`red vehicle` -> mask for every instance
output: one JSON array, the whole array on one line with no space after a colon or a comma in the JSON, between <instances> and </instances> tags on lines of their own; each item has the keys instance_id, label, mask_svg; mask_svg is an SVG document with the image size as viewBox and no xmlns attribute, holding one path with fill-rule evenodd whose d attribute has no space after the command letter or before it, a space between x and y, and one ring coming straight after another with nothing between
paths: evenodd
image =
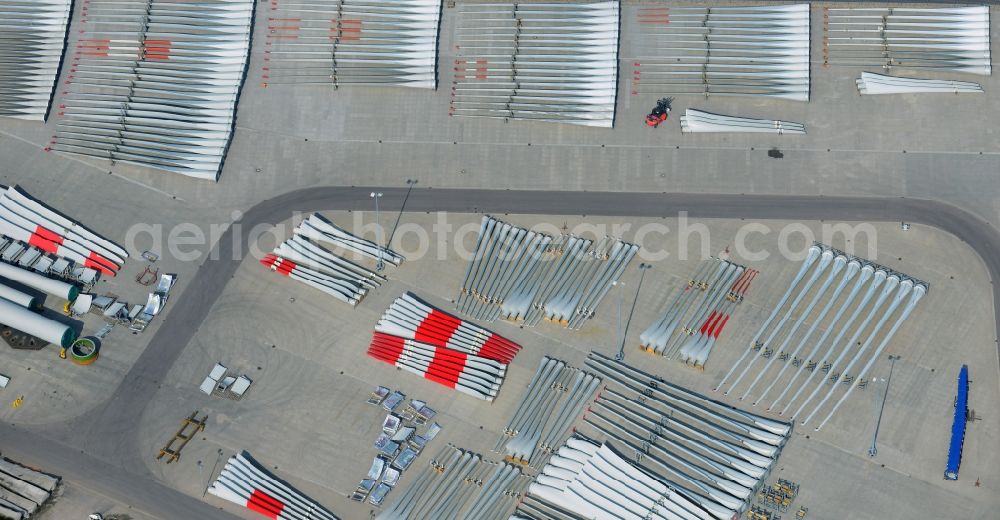
<instances>
[{"instance_id":1,"label":"red vehicle","mask_svg":"<svg viewBox=\"0 0 1000 520\"><path fill-rule=\"evenodd\" d=\"M656 128L661 123L667 121L673 98L662 98L659 100L654 108L646 118L646 124L651 127Z\"/></svg>"}]
</instances>

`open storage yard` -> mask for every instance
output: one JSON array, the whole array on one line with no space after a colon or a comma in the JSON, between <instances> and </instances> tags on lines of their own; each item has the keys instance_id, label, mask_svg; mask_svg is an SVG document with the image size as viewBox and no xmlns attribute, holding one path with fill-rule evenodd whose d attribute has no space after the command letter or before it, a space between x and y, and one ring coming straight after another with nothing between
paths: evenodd
<instances>
[{"instance_id":1,"label":"open storage yard","mask_svg":"<svg viewBox=\"0 0 1000 520\"><path fill-rule=\"evenodd\" d=\"M466 266L447 239L448 259L415 256L415 232L399 233L395 249L408 258L399 268L390 268L390 280L353 309L321 292L268 272L251 258L243 262L143 414L137 437L148 469L169 484L197 497L208 482L208 469L199 470L196 461L214 465L219 447L228 453L244 449L345 519L365 515L366 508L347 499L376 453L371 446L386 412L364 402L378 383L434 405L442 430L415 464L423 464L447 442L499 460L501 455L491 452L542 356L552 356L581 369L590 349L614 355L617 294L612 293L582 329L576 332L546 321L525 329L501 321L483 324L524 346L513 361L497 400L490 405L368 358L365 353L375 321L398 294L409 290L449 313ZM821 432L797 426L771 475L800 483L799 501L821 516L839 510L839 497L865 489L870 493L855 517L866 518L954 509L976 516L992 481L988 454L997 427L988 416L971 424L961 471L982 480L983 487L950 487L942 478L958 359L982 370L994 366L996 352L982 346L991 331L988 289L977 282L982 267L967 247L935 229L917 225L903 232L898 225L876 225L879 262L899 270L918 271L933 290L891 345L889 352L902 357L896 364L879 438L879 457L873 461L866 455L883 386L873 383L857 393ZM720 339L704 372L638 350L638 335L697 265L697 259L655 261L645 278L625 349L626 362L710 397L721 398L712 391L778 301L799 263L781 259L768 238L750 235L749 250L772 250L772 259L746 263L761 273ZM156 451L180 418L196 408L210 417L206 429L185 451L181 462L170 466L155 462ZM239 402L207 396L198 391L198 383L216 360L255 379L252 392ZM503 216L503 220L528 227L541 222L571 229L584 222L604 230L622 221L608 218ZM719 253L731 242L739 222L701 220L711 233L710 252ZM430 231L438 215L403 214L405 228ZM368 223L374 213L323 213L349 230L355 219ZM971 409L996 398L996 385L979 385L973 390ZM477 229L479 216L448 213L448 222L456 228ZM626 313L639 275L634 264L623 278ZM868 247L862 234L853 251L864 257ZM464 250L473 251L475 231L465 234ZM405 490L416 472L404 472L399 485ZM912 492L906 503L880 499ZM885 359L876 365L876 377L888 375ZM287 236L283 235L259 246L265 252ZM674 255L680 248L672 239L663 247ZM695 234L688 250L700 253L699 239ZM650 221L631 218L635 230ZM70 370L70 378L85 378L84 372ZM768 221L763 223L777 230L785 223ZM655 220L676 229L676 221ZM800 250L807 244L802 239L792 244ZM746 408L733 398L722 400ZM287 234L293 225L282 222Z\"/></svg>"},{"instance_id":2,"label":"open storage yard","mask_svg":"<svg viewBox=\"0 0 1000 520\"><path fill-rule=\"evenodd\" d=\"M172 426L178 410L194 407L218 416L213 441L197 447L197 457L210 458L217 445L229 451L242 447L324 492L336 496L326 504L350 519L366 511L346 500L373 454L368 441L378 432L380 414L363 401L377 383L438 405L438 420L444 428L429 450L448 443L499 459L491 450L542 356L551 356L581 368L589 350L614 355L617 294L611 294L584 328L575 332L546 321L524 329L501 321L483 324L524 346L512 363L498 399L489 405L366 358L365 350L374 322L399 293L410 290L450 313L465 265L460 259L410 258L417 245L411 233L394 248L409 257L389 281L353 311L318 292L263 272L256 262L243 262L193 342L178 361L146 414L141 438L151 438ZM820 517L843 514L855 518L905 517L953 510L972 517L988 514L988 483L999 477L989 460L998 425L988 414L971 425L963 457L962 473L980 479L987 487L953 486L941 479L948 442L954 384L962 362L992 375L997 353L989 346L991 327L988 289L979 283L979 262L966 247L934 229L917 226L907 231L890 224L877 226L879 262L899 270L919 273L932 290L888 350L898 356L879 436L879 457L872 461L867 454L883 387L873 383L855 395L821 432L797 426L771 478L788 478L803 485L799 501ZM730 323L704 373L638 350L638 334L698 262L661 260L646 275L625 347L626 361L677 384L749 410L748 404L711 392L780 298L799 265L775 256L763 262L747 262L762 273ZM216 411L198 403L196 383L215 359L232 361L260 375L254 395L245 402L220 402ZM720 253L730 241L739 223L708 220L712 254ZM190 465L183 475L150 463L151 470L191 493L198 492ZM557 217L540 221L572 228L581 222L611 228L620 219ZM998 385L977 385L972 396L983 410L997 397ZM638 281L638 271L633 264L624 278L625 313ZM404 215L404 221L430 231L436 215ZM478 224L478 216L448 214L451 225ZM859 494L857 512L844 512L840 500ZM504 220L530 227L539 218L503 216ZM774 249L766 238L755 237L749 249ZM886 378L889 363L882 357L874 376ZM339 222L351 222L356 214L327 214ZM463 241L466 252L474 249L473 232ZM852 244L863 257L867 243ZM631 218L635 230L647 221ZM407 473L400 479L404 490L411 475ZM696 236L689 251L699 250ZM782 223L766 222L778 230ZM676 243L665 248L676 253Z\"/></svg>"},{"instance_id":3,"label":"open storage yard","mask_svg":"<svg viewBox=\"0 0 1000 520\"><path fill-rule=\"evenodd\" d=\"M992 518L999 505L1000 353L997 346L1000 262L1000 136L988 126L1000 110L991 58L1000 35L996 6L834 2L686 2L550 0L510 3L487 0L89 0L0 1L0 341L0 434L0 518L176 518L589 519Z\"/></svg>"}]
</instances>

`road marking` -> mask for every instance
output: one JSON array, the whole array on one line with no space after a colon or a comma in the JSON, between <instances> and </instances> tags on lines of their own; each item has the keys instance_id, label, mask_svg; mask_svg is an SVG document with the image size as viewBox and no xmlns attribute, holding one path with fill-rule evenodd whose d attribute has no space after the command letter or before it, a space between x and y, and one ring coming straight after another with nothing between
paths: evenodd
<instances>
[{"instance_id":1,"label":"road marking","mask_svg":"<svg viewBox=\"0 0 1000 520\"><path fill-rule=\"evenodd\" d=\"M184 199L177 197L172 194L141 182L121 174L113 172L108 172L113 176L125 181L167 197L184 202ZM102 173L107 172L105 168L80 158L75 157L71 154L66 153L53 150L52 153L62 158L80 163Z\"/></svg>"},{"instance_id":2,"label":"road marking","mask_svg":"<svg viewBox=\"0 0 1000 520\"><path fill-rule=\"evenodd\" d=\"M731 151L747 152L752 151L765 152L767 147L711 146L682 146L678 145L674 148L660 144L612 144L590 143L539 143L534 141L530 143L532 147L569 148L634 149L666 150ZM938 155L963 156L1000 156L1000 151L911 150L893 150L838 148L791 148L781 147L782 152L838 153L861 154ZM373 144L396 145L441 145L454 146L454 141L434 140L340 139L326 140L309 136L310 143L337 144ZM276 132L271 129L259 129L237 125L237 130L260 133L292 139L299 140L304 136ZM459 145L510 147L524 147L527 143L474 141L460 141Z\"/></svg>"},{"instance_id":3,"label":"road marking","mask_svg":"<svg viewBox=\"0 0 1000 520\"><path fill-rule=\"evenodd\" d=\"M184 202L184 200L169 193L118 173L111 172L113 176L164 196ZM52 150L50 153L57 155L61 158L82 164L96 171L104 173L108 170L73 155ZM40 150L44 150L45 147L12 133L0 130L0 134L23 143L27 144Z\"/></svg>"}]
</instances>

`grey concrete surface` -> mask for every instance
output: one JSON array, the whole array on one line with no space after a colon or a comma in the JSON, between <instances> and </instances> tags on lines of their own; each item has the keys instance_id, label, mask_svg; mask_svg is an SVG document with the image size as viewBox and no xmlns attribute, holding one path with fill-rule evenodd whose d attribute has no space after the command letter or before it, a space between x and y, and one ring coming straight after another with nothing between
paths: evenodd
<instances>
[{"instance_id":1,"label":"grey concrete surface","mask_svg":"<svg viewBox=\"0 0 1000 520\"><path fill-rule=\"evenodd\" d=\"M384 413L363 403L368 391L379 383L432 403L445 430L429 447L429 456L446 442L498 459L490 450L543 355L551 355L580 367L591 348L611 355L615 349L615 305L621 295L627 314L638 275L635 264L626 272L623 294L612 293L581 331L568 331L549 322L526 328L500 321L483 325L522 344L497 401L487 405L364 356L373 323L393 298L403 291L412 291L444 310L452 310L466 263L453 251L473 247L474 234L448 236L443 258L435 249L420 256L417 229L427 230L433 245L439 214L405 213L395 247L409 257L403 266L386 270L391 280L353 309L330 300L326 295L264 270L251 259L241 262L188 347L182 352L138 420L141 459L152 476L178 490L195 495L207 479L196 472L194 460L211 458L216 450L248 449L263 463L346 518L363 518L370 508L346 500L375 453L371 445ZM958 515L977 519L994 504L988 497L1000 477L989 462L997 420L989 416L971 426L966 453L976 453L963 462L963 480L953 487L940 479L951 419L948 410L959 360L979 367L979 378L994 380L997 353L982 341L993 333L989 287L980 283L984 266L969 246L934 228L917 225L905 232L895 223L875 224L873 236L833 237L832 243L929 281L931 292L891 345L891 353L904 356L896 365L882 428L879 457L871 461L865 453L874 423L874 403L881 395L878 383L856 393L820 434L800 427L780 461L781 475L803 484L800 503L811 507L814 517L887 518ZM752 222L770 226L773 234L748 237L748 250L770 252L769 258L747 262L762 272L725 331L704 372L637 351L638 336L699 262L702 238L695 233L685 243L688 256L673 235L645 246L669 250L671 257L652 261L653 269L647 273L626 344L626 361L709 396L712 388L740 354L799 266L778 253L776 236L789 222L697 219L709 229L708 252L716 255L730 245L732 259L745 263L732 246L741 225ZM211 415L205 436L191 446L178 467L154 463L156 445L148 440L162 437L190 407ZM618 228L627 241L649 222L680 228L676 218L511 215L501 217L519 225L545 224L579 230L582 222L601 230ZM257 377L252 396L238 403L199 394L197 384L216 360ZM856 492L858 475L871 475L872 498L847 510L837 508L833 498ZM325 215L349 229L372 222L373 212L332 212ZM973 409L1000 399L1000 385L977 385ZM457 230L478 222L478 215L449 213L446 221ZM883 359L870 375L884 378L889 367ZM796 237L790 245L795 252L807 246L806 238ZM919 500L892 502L885 497L906 497L919 492ZM382 213L381 222L390 226L396 215ZM401 485L410 486L415 472L405 473ZM819 236L821 223L807 222L806 226ZM285 219L278 224L286 236L292 225ZM268 236L260 249L267 249L277 239ZM971 486L981 476L985 487ZM424 454L416 464L429 463Z\"/></svg>"},{"instance_id":2,"label":"grey concrete surface","mask_svg":"<svg viewBox=\"0 0 1000 520\"><path fill-rule=\"evenodd\" d=\"M1000 245L991 226L958 208L935 202L899 199L650 194L413 189L405 210L412 212L448 209L464 213L493 212L606 215L625 214L650 217L666 217L686 209L693 218L779 218L799 220L810 218L922 223L948 230L978 253L993 278L1000 264ZM240 265L249 246L249 232L258 223L281 223L294 211L368 208L370 188L330 188L295 192L266 201L245 213L238 226L231 226L215 246L218 260L206 261L183 292L175 297L186 303L171 308L161 327L109 400L91 413L68 423L65 428L47 427L41 435L56 438L54 442L71 443L85 452L75 463L84 464L93 457L105 460L128 473L147 474L141 454L147 451L136 432L144 412L163 383L168 371L189 344ZM383 208L390 213L402 202L406 190L378 188L385 193ZM6 426L0 428L0 438L15 434Z\"/></svg>"},{"instance_id":3,"label":"grey concrete surface","mask_svg":"<svg viewBox=\"0 0 1000 520\"><path fill-rule=\"evenodd\" d=\"M100 494L93 489L77 481L69 482L65 481L55 490L51 499L33 518L57 520L61 519L86 520L90 514L97 513L103 514L106 520L155 520L156 517L136 510L126 503L113 500Z\"/></svg>"},{"instance_id":4,"label":"grey concrete surface","mask_svg":"<svg viewBox=\"0 0 1000 520\"><path fill-rule=\"evenodd\" d=\"M43 151L58 122L58 107L47 124L0 120L0 183L19 183L36 196L112 238L123 237L136 222L164 225L230 223L234 210L247 210L240 237L256 222L281 222L293 209L368 209L367 188L349 189L345 186L403 186L407 177L421 180L410 203L407 210L586 215L674 216L684 208L694 217L867 220L922 222L952 233L979 253L993 283L1000 267L1000 248L995 227L1000 221L995 175L1000 169L1000 141L988 121L1000 106L996 78L962 77L983 83L988 93L981 96L915 96L860 98L852 83L862 68L822 68L822 9L828 3L813 3L813 98L810 104L678 96L675 115L688 106L738 115L782 118L806 123L811 133L803 138L766 136L681 136L675 121L653 132L640 122L658 95L630 95L631 62L643 56L635 44L635 12L641 2L623 2L620 93L616 129L602 130L537 123L448 118L447 110L453 48L454 10L444 9L440 63L441 87L437 92L376 88L264 87L261 83L268 4L260 3L248 76L241 100L235 137L219 184L200 182L148 169ZM226 260L200 264L164 257L166 270L181 274L174 307L143 336L122 339L104 375L90 380L40 356L22 358L18 367L45 367L49 380L36 381L36 389L64 375L83 382L72 389L87 403L74 409L82 417L63 423L72 406L56 412L63 400L30 401L20 415L0 411L0 447L17 451L23 460L45 466L159 518L211 518L218 512L183 499L150 478L145 452L162 437L139 439L143 420L178 358L193 347L202 349L198 324L211 313L240 264ZM916 405L926 397L940 404L949 396L930 392L919 372L942 361L942 352L928 348L916 360L904 362L897 392L910 389ZM925 445L910 438L894 448L902 459ZM924 424L925 411L898 419L911 431ZM993 460L992 445L974 447L977 460ZM402 189L386 189L385 208L402 199ZM851 458L837 472L854 471L869 467ZM186 410L164 413L162 420L175 426ZM951 374L935 374L935 389L950 386ZM234 251L228 234L218 248L224 258ZM781 147L785 159L767 159L766 149ZM816 448L817 462L837 450ZM208 446L193 444L195 456ZM192 496L196 487L177 487ZM70 32L70 49L80 33ZM983 343L995 348L995 334ZM820 461L810 474L824 471ZM46 407L60 419L44 416ZM440 188L474 188L447 192Z\"/></svg>"},{"instance_id":5,"label":"grey concrete surface","mask_svg":"<svg viewBox=\"0 0 1000 520\"><path fill-rule=\"evenodd\" d=\"M392 185L414 176L426 187L437 187L833 195L902 196L944 200L967 209L994 223L1000 222L1000 207L989 189L994 171L1000 170L998 135L977 115L996 113L999 104L995 77L962 77L983 83L987 93L980 96L858 96L853 81L863 68L822 66L822 14L828 3L813 3L813 93L811 103L677 95L675 115L687 107L755 117L771 117L807 123L808 136L681 135L676 120L654 131L641 122L658 95L631 96L632 63L643 56L636 39L638 2L623 2L618 118L614 130L529 122L452 118L447 115L454 49L455 10L445 7L441 35L440 86L436 93L399 88L340 88L262 85L269 5L260 3L247 80L241 96L235 137L218 186L144 168L42 151L56 128L62 94L57 94L52 118L45 124L0 120L0 150L5 150L5 167L37 181L92 186L110 172L134 197L174 197L205 208L242 209L271 196L302 187L329 185ZM785 152L784 160L768 159L765 151L775 145ZM80 35L71 30L70 49ZM946 74L920 74L929 77L952 77Z\"/></svg>"},{"instance_id":6,"label":"grey concrete surface","mask_svg":"<svg viewBox=\"0 0 1000 520\"><path fill-rule=\"evenodd\" d=\"M148 477L129 472L85 453L75 446L52 441L32 431L6 424L0 435L4 455L19 462L40 468L63 478L66 483L86 494L90 500L101 498L108 503L125 504L142 515L163 520L182 518L227 519L233 516L208 506L198 500L163 485Z\"/></svg>"},{"instance_id":7,"label":"grey concrete surface","mask_svg":"<svg viewBox=\"0 0 1000 520\"><path fill-rule=\"evenodd\" d=\"M750 196L523 192L503 192L414 189L408 202L408 211L448 210L467 213L490 212L609 215L626 213L637 216L669 216L685 210L693 217L799 219L830 219L864 221L907 221L932 225L952 232L979 253L994 280L1000 273L1000 243L993 228L960 209L931 201L798 197L754 197ZM160 328L106 405L70 427L73 434L84 431L107 451L100 454L127 466L138 451L130 439L107 446L105 438L124 424L137 419L167 371L196 333L201 323L247 253L249 233L258 223L280 223L293 211L310 211L330 208L355 209L369 206L368 188L314 190L289 194L264 202L247 212L238 226L229 227L217 245L219 261L206 261L182 295L186 304L171 310ZM379 190L385 192L384 207L391 212L394 200L401 202L406 190ZM1000 300L1000 289L994 293L994 302ZM237 233L241 238L234 241L232 235Z\"/></svg>"}]
</instances>

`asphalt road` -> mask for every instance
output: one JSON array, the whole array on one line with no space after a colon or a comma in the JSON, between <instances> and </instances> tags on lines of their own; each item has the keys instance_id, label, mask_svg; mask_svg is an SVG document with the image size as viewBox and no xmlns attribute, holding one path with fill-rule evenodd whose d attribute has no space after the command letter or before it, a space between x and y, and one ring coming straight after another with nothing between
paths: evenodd
<instances>
[{"instance_id":1,"label":"asphalt road","mask_svg":"<svg viewBox=\"0 0 1000 520\"><path fill-rule=\"evenodd\" d=\"M10 425L0 425L0 445L15 458L92 487L99 492L159 518L231 518L231 516L153 481L142 462L136 434L143 412L176 359L198 331L199 326L247 253L249 232L258 224L274 224L289 219L294 211L371 209L370 191L383 191L382 208L387 212L398 211L406 193L406 188L328 187L294 191L262 202L248 210L237 224L230 227L215 246L212 257L203 264L183 294L175 295L161 327L109 400L95 411L62 426L29 433ZM897 198L734 195L701 194L414 189L406 201L406 212L439 211L473 213L671 217L685 210L691 218L741 218L765 220L905 221L933 226L957 236L979 253L993 280L1000 276L1000 234L993 226L960 208L938 201ZM994 286L994 309L1000 309L1000 291Z\"/></svg>"},{"instance_id":2,"label":"asphalt road","mask_svg":"<svg viewBox=\"0 0 1000 520\"><path fill-rule=\"evenodd\" d=\"M210 520L234 520L234 516L213 506L168 487L152 479L148 474L140 475L122 470L110 463L83 452L74 446L41 436L36 432L5 424L0 427L0 451L4 457L35 467L43 471L60 476L67 485L74 486L88 494L109 499L115 502L128 505L131 509L150 517L166 520L187 519ZM109 445L131 433L127 429L117 436L106 440Z\"/></svg>"}]
</instances>

